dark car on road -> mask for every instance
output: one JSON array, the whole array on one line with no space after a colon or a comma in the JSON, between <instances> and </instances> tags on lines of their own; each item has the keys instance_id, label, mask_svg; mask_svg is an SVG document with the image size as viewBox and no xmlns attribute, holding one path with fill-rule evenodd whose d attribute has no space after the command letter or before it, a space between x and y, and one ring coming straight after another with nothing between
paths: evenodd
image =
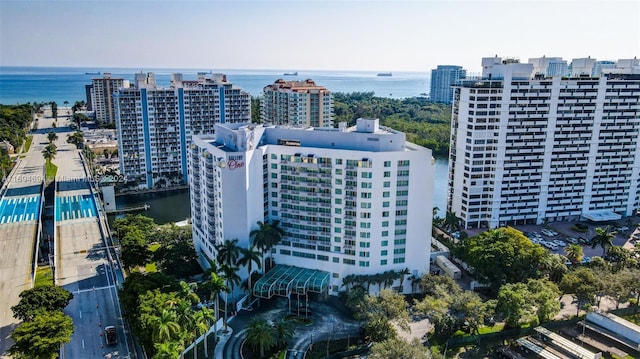
<instances>
[{"instance_id":1,"label":"dark car on road","mask_svg":"<svg viewBox=\"0 0 640 359\"><path fill-rule=\"evenodd\" d=\"M106 344L109 345L115 345L117 342L117 335L116 328L113 326L108 326L104 328Z\"/></svg>"}]
</instances>

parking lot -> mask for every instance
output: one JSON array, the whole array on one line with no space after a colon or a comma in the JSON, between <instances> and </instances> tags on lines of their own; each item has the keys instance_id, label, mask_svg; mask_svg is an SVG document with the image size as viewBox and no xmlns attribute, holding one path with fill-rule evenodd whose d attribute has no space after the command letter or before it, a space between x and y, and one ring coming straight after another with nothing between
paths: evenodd
<instances>
[{"instance_id":1,"label":"parking lot","mask_svg":"<svg viewBox=\"0 0 640 359\"><path fill-rule=\"evenodd\" d=\"M635 241L631 239L635 232L640 239L640 230L635 229L640 222L640 217L628 217L615 222L607 223L598 223L582 221L576 222L557 222L546 225L519 225L513 227L521 231L530 238L533 242L541 245L551 252L564 255L566 254L564 248L569 244L577 242L583 247L585 262L589 262L593 256L602 256L603 248L597 245L594 249L590 243L590 239L594 237L596 228L609 226L611 231L617 231L616 237L613 241L613 245L620 246L627 248L633 248ZM572 228L577 224L586 226L585 232L579 232ZM473 236L483 231L484 230L469 230L469 236Z\"/></svg>"}]
</instances>

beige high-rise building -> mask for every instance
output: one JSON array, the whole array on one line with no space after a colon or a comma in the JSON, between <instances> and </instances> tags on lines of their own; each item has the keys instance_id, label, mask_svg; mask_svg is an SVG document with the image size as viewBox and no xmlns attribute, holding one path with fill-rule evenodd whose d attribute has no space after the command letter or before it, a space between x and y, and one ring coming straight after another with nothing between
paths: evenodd
<instances>
[{"instance_id":1,"label":"beige high-rise building","mask_svg":"<svg viewBox=\"0 0 640 359\"><path fill-rule=\"evenodd\" d=\"M263 89L263 93L261 117L263 122L268 124L317 127L332 127L333 108L331 91L323 87L316 84L313 80L309 79L302 81L286 81L282 79L278 79L272 84L267 86Z\"/></svg>"},{"instance_id":2,"label":"beige high-rise building","mask_svg":"<svg viewBox=\"0 0 640 359\"><path fill-rule=\"evenodd\" d=\"M92 108L95 112L95 117L97 121L105 123L113 123L115 120L115 104L113 94L121 87L129 88L129 81L122 78L112 78L110 73L104 73L102 78L92 78L91 101Z\"/></svg>"}]
</instances>

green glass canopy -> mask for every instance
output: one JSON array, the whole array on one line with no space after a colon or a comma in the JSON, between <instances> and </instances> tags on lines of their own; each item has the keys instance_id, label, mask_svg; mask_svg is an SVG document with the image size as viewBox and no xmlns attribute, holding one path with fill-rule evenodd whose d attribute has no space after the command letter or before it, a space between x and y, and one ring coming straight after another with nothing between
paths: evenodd
<instances>
[{"instance_id":1,"label":"green glass canopy","mask_svg":"<svg viewBox=\"0 0 640 359\"><path fill-rule=\"evenodd\" d=\"M256 297L269 299L275 295L284 297L288 297L292 294L305 295L309 292L321 293L325 291L329 285L330 273L323 271L303 268L278 264L257 281L253 287L253 293Z\"/></svg>"}]
</instances>

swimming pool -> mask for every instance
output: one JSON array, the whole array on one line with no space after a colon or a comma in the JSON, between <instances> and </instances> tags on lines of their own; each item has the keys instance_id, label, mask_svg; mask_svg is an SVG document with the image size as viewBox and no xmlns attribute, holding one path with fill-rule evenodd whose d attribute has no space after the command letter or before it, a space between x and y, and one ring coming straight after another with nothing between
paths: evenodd
<instances>
[{"instance_id":1,"label":"swimming pool","mask_svg":"<svg viewBox=\"0 0 640 359\"><path fill-rule=\"evenodd\" d=\"M38 220L40 215L40 209L41 195L30 195L32 196L27 196L3 198L0 202L0 224L21 222L26 221Z\"/></svg>"},{"instance_id":2,"label":"swimming pool","mask_svg":"<svg viewBox=\"0 0 640 359\"><path fill-rule=\"evenodd\" d=\"M92 217L97 217L97 208L93 196L89 194L84 195L77 195L60 197L56 197L55 210L55 220L58 221L68 220Z\"/></svg>"}]
</instances>

